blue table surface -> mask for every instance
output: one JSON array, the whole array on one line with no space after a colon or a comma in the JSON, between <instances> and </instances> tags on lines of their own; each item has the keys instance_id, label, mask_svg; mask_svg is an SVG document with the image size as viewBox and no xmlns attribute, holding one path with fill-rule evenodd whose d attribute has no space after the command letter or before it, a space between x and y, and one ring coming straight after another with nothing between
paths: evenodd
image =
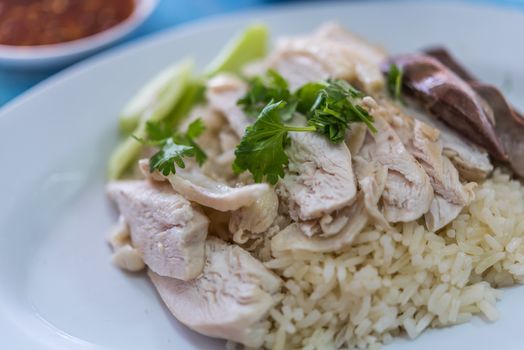
<instances>
[{"instance_id":1,"label":"blue table surface","mask_svg":"<svg viewBox=\"0 0 524 350\"><path fill-rule=\"evenodd\" d=\"M280 2L287 2L282 0L168 0L160 0L158 6L150 18L139 28L123 42L129 41L148 34L177 25L178 24L198 18L216 14L240 10ZM0 68L0 106L2 106L12 99L25 91L34 85L64 68L63 67L59 69L43 70L38 71L34 70L17 70L5 68ZM494 3L506 6L515 6L524 9L524 0L473 0L470 2L482 2Z\"/></svg>"}]
</instances>

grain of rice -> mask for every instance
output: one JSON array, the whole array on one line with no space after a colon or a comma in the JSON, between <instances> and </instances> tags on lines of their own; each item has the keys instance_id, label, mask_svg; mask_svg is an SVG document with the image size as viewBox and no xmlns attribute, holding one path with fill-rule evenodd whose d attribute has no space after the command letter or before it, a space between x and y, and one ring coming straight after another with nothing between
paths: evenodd
<instances>
[{"instance_id":1,"label":"grain of rice","mask_svg":"<svg viewBox=\"0 0 524 350\"><path fill-rule=\"evenodd\" d=\"M434 288L428 301L428 309L429 311L437 313L438 309L438 300L440 299L447 289L447 285L443 284L440 284Z\"/></svg>"},{"instance_id":2,"label":"grain of rice","mask_svg":"<svg viewBox=\"0 0 524 350\"><path fill-rule=\"evenodd\" d=\"M371 329L372 323L369 319L366 318L359 323L355 330L355 335L358 337L362 337L366 334L367 334L370 329Z\"/></svg>"},{"instance_id":3,"label":"grain of rice","mask_svg":"<svg viewBox=\"0 0 524 350\"><path fill-rule=\"evenodd\" d=\"M298 294L300 292L300 288L299 286L294 280L290 279L285 283L286 288L292 293L294 294Z\"/></svg>"},{"instance_id":4,"label":"grain of rice","mask_svg":"<svg viewBox=\"0 0 524 350\"><path fill-rule=\"evenodd\" d=\"M357 244L361 244L376 241L380 239L382 235L383 234L379 232L374 230L373 231L367 232L360 235L355 239L355 243Z\"/></svg>"},{"instance_id":5,"label":"grain of rice","mask_svg":"<svg viewBox=\"0 0 524 350\"><path fill-rule=\"evenodd\" d=\"M513 264L508 267L508 269L513 275L518 276L524 275L524 264Z\"/></svg>"},{"instance_id":6,"label":"grain of rice","mask_svg":"<svg viewBox=\"0 0 524 350\"><path fill-rule=\"evenodd\" d=\"M315 323L317 322L320 317L321 316L319 311L315 309L314 309L302 320L297 323L298 328L306 328L311 326Z\"/></svg>"},{"instance_id":7,"label":"grain of rice","mask_svg":"<svg viewBox=\"0 0 524 350\"><path fill-rule=\"evenodd\" d=\"M498 251L502 251L503 250L503 246L492 236L488 234L487 233L484 237L484 239L489 246L494 250Z\"/></svg>"},{"instance_id":8,"label":"grain of rice","mask_svg":"<svg viewBox=\"0 0 524 350\"><path fill-rule=\"evenodd\" d=\"M457 322L459 309L460 309L460 304L461 306L460 300L454 298L454 299L451 300L451 304L449 309L448 322L452 324Z\"/></svg>"},{"instance_id":9,"label":"grain of rice","mask_svg":"<svg viewBox=\"0 0 524 350\"><path fill-rule=\"evenodd\" d=\"M298 269L296 264L293 264L285 269L282 273L283 276L287 278L294 276L297 270Z\"/></svg>"},{"instance_id":10,"label":"grain of rice","mask_svg":"<svg viewBox=\"0 0 524 350\"><path fill-rule=\"evenodd\" d=\"M438 265L438 269L440 274L443 274L447 272L451 267L451 262L448 260L441 260Z\"/></svg>"},{"instance_id":11,"label":"grain of rice","mask_svg":"<svg viewBox=\"0 0 524 350\"><path fill-rule=\"evenodd\" d=\"M383 333L385 330L393 328L398 325L397 324L397 318L396 320L397 313L395 309L393 308L388 308L388 311L384 312L383 316L377 320L373 326L373 330L378 333Z\"/></svg>"},{"instance_id":12,"label":"grain of rice","mask_svg":"<svg viewBox=\"0 0 524 350\"><path fill-rule=\"evenodd\" d=\"M345 282L347 275L347 271L344 265L339 265L336 267L337 279L339 284L343 284Z\"/></svg>"},{"instance_id":13,"label":"grain of rice","mask_svg":"<svg viewBox=\"0 0 524 350\"><path fill-rule=\"evenodd\" d=\"M294 314L293 318L297 321L301 321L304 317L304 313L302 309L300 308L296 308L294 312Z\"/></svg>"},{"instance_id":14,"label":"grain of rice","mask_svg":"<svg viewBox=\"0 0 524 350\"><path fill-rule=\"evenodd\" d=\"M391 234L392 238L395 242L401 242L403 237L401 233L394 231L390 231L392 232L388 232Z\"/></svg>"},{"instance_id":15,"label":"grain of rice","mask_svg":"<svg viewBox=\"0 0 524 350\"><path fill-rule=\"evenodd\" d=\"M480 274L482 273L490 267L494 265L495 263L504 258L505 254L504 252L497 252L499 253L492 254L486 257L478 263L478 264L475 268L475 273Z\"/></svg>"},{"instance_id":16,"label":"grain of rice","mask_svg":"<svg viewBox=\"0 0 524 350\"><path fill-rule=\"evenodd\" d=\"M522 238L518 237L513 237L505 247L505 250L510 253L511 253L515 252L518 247L521 246L522 240Z\"/></svg>"},{"instance_id":17,"label":"grain of rice","mask_svg":"<svg viewBox=\"0 0 524 350\"><path fill-rule=\"evenodd\" d=\"M407 286L400 295L398 299L398 301L401 305L405 305L408 301L418 289L418 285L416 284L408 284Z\"/></svg>"},{"instance_id":18,"label":"grain of rice","mask_svg":"<svg viewBox=\"0 0 524 350\"><path fill-rule=\"evenodd\" d=\"M415 331L417 334L418 335L419 334L428 327L433 319L434 316L430 313L428 313L422 317L418 322L415 327Z\"/></svg>"},{"instance_id":19,"label":"grain of rice","mask_svg":"<svg viewBox=\"0 0 524 350\"><path fill-rule=\"evenodd\" d=\"M301 280L307 272L308 271L308 267L307 265L303 265L302 267L297 270L293 276L294 279L297 280Z\"/></svg>"},{"instance_id":20,"label":"grain of rice","mask_svg":"<svg viewBox=\"0 0 524 350\"><path fill-rule=\"evenodd\" d=\"M373 245L371 245L367 244L369 245L364 245L357 248L359 255L364 256L365 256L373 252L375 248Z\"/></svg>"},{"instance_id":21,"label":"grain of rice","mask_svg":"<svg viewBox=\"0 0 524 350\"><path fill-rule=\"evenodd\" d=\"M323 274L324 280L327 284L332 278L335 272L335 265L334 260L329 258L325 261Z\"/></svg>"},{"instance_id":22,"label":"grain of rice","mask_svg":"<svg viewBox=\"0 0 524 350\"><path fill-rule=\"evenodd\" d=\"M404 328L407 333L408 336L412 339L416 338L418 334L417 335L416 329L416 325L415 321L411 318L407 318L402 323Z\"/></svg>"},{"instance_id":23,"label":"grain of rice","mask_svg":"<svg viewBox=\"0 0 524 350\"><path fill-rule=\"evenodd\" d=\"M269 268L270 269L276 269L285 267L293 263L294 261L292 257L288 257L284 258L279 258L271 260L265 263L265 266Z\"/></svg>"},{"instance_id":24,"label":"grain of rice","mask_svg":"<svg viewBox=\"0 0 524 350\"><path fill-rule=\"evenodd\" d=\"M296 331L295 327L291 324L289 320L284 317L280 312L274 309L271 309L270 312L271 317L277 322L279 323L281 328L285 330L286 332L292 334Z\"/></svg>"},{"instance_id":25,"label":"grain of rice","mask_svg":"<svg viewBox=\"0 0 524 350\"><path fill-rule=\"evenodd\" d=\"M393 274L397 272L401 269L406 265L408 264L411 258L409 254L406 253L403 257L399 259L395 262L388 268L387 267L386 273L389 275Z\"/></svg>"},{"instance_id":26,"label":"grain of rice","mask_svg":"<svg viewBox=\"0 0 524 350\"><path fill-rule=\"evenodd\" d=\"M478 303L479 310L480 309L485 316L491 321L496 321L499 317L499 313L497 309L490 303L485 300L483 300Z\"/></svg>"},{"instance_id":27,"label":"grain of rice","mask_svg":"<svg viewBox=\"0 0 524 350\"><path fill-rule=\"evenodd\" d=\"M440 299L438 301L438 309L439 311L437 316L441 324L447 324L448 322L449 311L450 305L452 298L450 293L444 293Z\"/></svg>"},{"instance_id":28,"label":"grain of rice","mask_svg":"<svg viewBox=\"0 0 524 350\"><path fill-rule=\"evenodd\" d=\"M273 350L284 350L286 345L286 333L284 329L282 327L277 330Z\"/></svg>"},{"instance_id":29,"label":"grain of rice","mask_svg":"<svg viewBox=\"0 0 524 350\"><path fill-rule=\"evenodd\" d=\"M483 254L485 252L484 251L481 247L477 246L467 243L462 242L458 242L459 248L465 253L473 256L477 255L478 256Z\"/></svg>"}]
</instances>

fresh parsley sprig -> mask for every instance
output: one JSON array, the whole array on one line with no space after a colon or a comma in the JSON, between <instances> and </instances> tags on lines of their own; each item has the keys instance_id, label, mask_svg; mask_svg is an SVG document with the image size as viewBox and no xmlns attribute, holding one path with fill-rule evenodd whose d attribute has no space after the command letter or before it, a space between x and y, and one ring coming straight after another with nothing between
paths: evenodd
<instances>
[{"instance_id":1,"label":"fresh parsley sprig","mask_svg":"<svg viewBox=\"0 0 524 350\"><path fill-rule=\"evenodd\" d=\"M376 132L373 122L373 118L366 110L355 102L364 96L362 93L343 80L329 80L324 83L309 83L300 88L297 92L299 100L299 110L307 116L309 125L315 126L317 132L328 137L333 143L340 143L344 141L346 132L350 127L349 124L355 122L364 122L372 132Z\"/></svg>"},{"instance_id":2,"label":"fresh parsley sprig","mask_svg":"<svg viewBox=\"0 0 524 350\"><path fill-rule=\"evenodd\" d=\"M279 112L283 121L289 121L297 110L308 118L308 125L315 126L318 133L328 136L333 142L338 143L342 142L350 122L364 122L374 133L373 119L368 112L355 102L365 95L343 80L330 79L325 82L314 82L305 84L293 94L290 92L288 82L277 72L270 69L265 76L257 76L249 80L249 90L237 103L247 115L257 116L270 101L285 101L286 105Z\"/></svg>"},{"instance_id":3,"label":"fresh parsley sprig","mask_svg":"<svg viewBox=\"0 0 524 350\"><path fill-rule=\"evenodd\" d=\"M267 77L258 77L250 80L250 90L238 103L248 115L255 113L260 109L257 119L253 125L247 128L245 133L235 151L234 171L238 173L248 170L256 182L267 181L272 184L276 183L279 177L284 177L284 169L288 162L288 158L284 150L289 143L288 132L316 132L326 137L334 143L340 143L344 141L346 132L350 127L350 123L357 122L364 122L372 132L376 132L373 122L373 117L362 107L358 103L364 95L359 91L343 80L328 80L324 82L315 82L306 84L291 95L287 83L277 72L269 71ZM307 116L307 126L300 127L284 124L297 112Z\"/></svg>"},{"instance_id":4,"label":"fresh parsley sprig","mask_svg":"<svg viewBox=\"0 0 524 350\"><path fill-rule=\"evenodd\" d=\"M185 133L174 132L162 124L149 121L146 124L146 130L147 138L143 139L137 138L138 141L159 149L149 160L150 172L157 170L166 176L172 173L176 174L176 165L180 168L185 168L184 158L194 157L198 164L202 165L207 158L205 153L195 141L204 131L205 127L201 119L197 119L191 123Z\"/></svg>"}]
</instances>

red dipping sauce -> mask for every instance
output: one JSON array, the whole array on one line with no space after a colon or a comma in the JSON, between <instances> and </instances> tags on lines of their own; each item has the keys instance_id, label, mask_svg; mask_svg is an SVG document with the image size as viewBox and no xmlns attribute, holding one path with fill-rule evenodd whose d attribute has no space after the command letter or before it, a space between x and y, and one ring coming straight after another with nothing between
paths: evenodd
<instances>
[{"instance_id":1,"label":"red dipping sauce","mask_svg":"<svg viewBox=\"0 0 524 350\"><path fill-rule=\"evenodd\" d=\"M0 45L24 46L45 45L66 42L86 37L103 31L114 26L128 18L133 12L135 5L135 0L0 0Z\"/></svg>"}]
</instances>

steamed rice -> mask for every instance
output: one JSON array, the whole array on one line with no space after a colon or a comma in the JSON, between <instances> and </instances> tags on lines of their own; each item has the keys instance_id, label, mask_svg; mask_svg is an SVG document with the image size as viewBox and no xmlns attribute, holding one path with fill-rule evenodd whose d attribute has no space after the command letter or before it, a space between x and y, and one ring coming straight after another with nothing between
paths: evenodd
<instances>
[{"instance_id":1,"label":"steamed rice","mask_svg":"<svg viewBox=\"0 0 524 350\"><path fill-rule=\"evenodd\" d=\"M499 318L496 303L503 293L496 288L524 282L524 189L523 185L498 169L491 178L478 186L475 200L449 225L437 233L429 232L421 221L399 224L387 232L370 226L361 233L351 247L341 252L328 254L293 251L279 253L265 265L283 278L285 284L277 303L261 326L267 330L265 347L272 349L300 349L377 348L392 341L393 337L405 334L410 338L416 338L427 328L444 326L466 322L476 315L481 315L490 322Z\"/></svg>"}]
</instances>

